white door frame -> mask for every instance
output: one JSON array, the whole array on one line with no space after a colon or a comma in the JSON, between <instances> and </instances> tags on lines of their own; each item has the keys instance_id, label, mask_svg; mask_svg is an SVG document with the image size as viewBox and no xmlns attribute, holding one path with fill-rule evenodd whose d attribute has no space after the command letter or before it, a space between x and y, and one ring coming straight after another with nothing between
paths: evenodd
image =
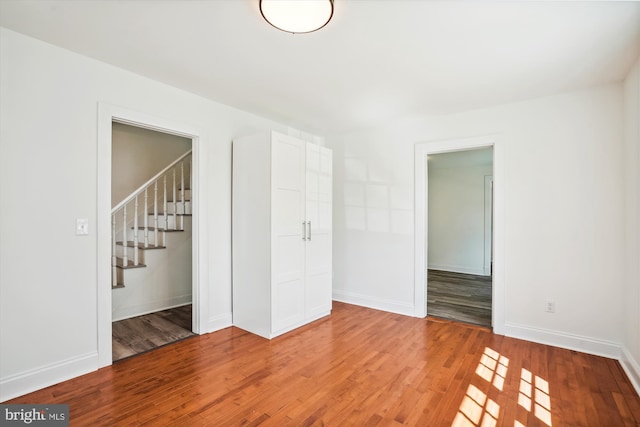
<instances>
[{"instance_id":1,"label":"white door frame","mask_svg":"<svg viewBox=\"0 0 640 427\"><path fill-rule=\"evenodd\" d=\"M203 333L207 317L207 290L206 286L208 272L206 260L206 239L201 238L206 205L203 186L206 181L200 174L204 171L201 139L204 133L192 126L104 103L99 103L98 108L97 173L97 217L96 221L97 245L97 315L98 359L99 368L112 364L111 242L111 177L112 123L117 122L192 139L192 192L195 196L192 205L192 299L193 303L192 330L196 333Z\"/></svg>"},{"instance_id":2,"label":"white door frame","mask_svg":"<svg viewBox=\"0 0 640 427\"><path fill-rule=\"evenodd\" d=\"M427 314L427 257L428 249L427 245L428 219L428 170L427 155L466 150L487 147L493 147L494 211L494 255L492 291L492 324L494 332L498 334L504 334L505 328L504 235L505 226L504 207L504 177L503 150L500 135L489 135L469 138L442 140L415 144L415 169L414 245L415 261L414 316L424 318Z\"/></svg>"},{"instance_id":3,"label":"white door frame","mask_svg":"<svg viewBox=\"0 0 640 427\"><path fill-rule=\"evenodd\" d=\"M493 175L484 176L484 258L483 273L487 276L491 275L491 266L493 255L493 188Z\"/></svg>"}]
</instances>

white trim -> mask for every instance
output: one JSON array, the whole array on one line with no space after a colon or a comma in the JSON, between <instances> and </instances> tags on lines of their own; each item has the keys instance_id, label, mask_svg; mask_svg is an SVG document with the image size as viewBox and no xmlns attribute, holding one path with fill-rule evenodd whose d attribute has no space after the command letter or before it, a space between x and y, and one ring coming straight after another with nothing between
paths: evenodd
<instances>
[{"instance_id":1,"label":"white trim","mask_svg":"<svg viewBox=\"0 0 640 427\"><path fill-rule=\"evenodd\" d=\"M564 349L573 350L589 354L620 360L622 351L620 344L609 341L596 339L589 337L539 328L534 328L529 326L513 323L505 323L505 335L510 337L551 346L559 347Z\"/></svg>"},{"instance_id":2,"label":"white trim","mask_svg":"<svg viewBox=\"0 0 640 427\"><path fill-rule=\"evenodd\" d=\"M428 265L428 269L449 272L453 272L458 273L475 275L480 276L489 276L485 272L483 268L471 268L463 266L449 265L442 265L436 264L434 265Z\"/></svg>"},{"instance_id":3,"label":"white trim","mask_svg":"<svg viewBox=\"0 0 640 427\"><path fill-rule=\"evenodd\" d=\"M484 178L484 258L483 275L487 276L491 275L492 250L493 246L492 214L493 210L492 206L493 200L492 190L493 184L493 175L486 175Z\"/></svg>"},{"instance_id":4,"label":"white trim","mask_svg":"<svg viewBox=\"0 0 640 427\"><path fill-rule=\"evenodd\" d=\"M414 316L424 318L427 314L427 212L428 191L427 186L427 155L431 154L465 150L493 146L494 208L494 265L492 293L492 324L495 334L504 334L505 320L505 298L504 265L505 253L504 232L505 228L504 205L504 178L503 149L500 135L488 135L477 137L417 143L415 147L414 168L415 173L414 244Z\"/></svg>"},{"instance_id":5,"label":"white trim","mask_svg":"<svg viewBox=\"0 0 640 427\"><path fill-rule=\"evenodd\" d=\"M98 356L97 352L91 352L85 354L17 374L3 378L0 382L0 403L23 395L26 393L44 388L96 370L96 366L98 362Z\"/></svg>"},{"instance_id":6,"label":"white trim","mask_svg":"<svg viewBox=\"0 0 640 427\"><path fill-rule=\"evenodd\" d=\"M206 221L200 220L207 217L206 212L205 188L206 182L203 150L205 145L203 140L204 132L189 125L158 117L106 103L98 102L97 178L97 219L96 223L97 237L97 291L98 367L109 366L112 362L111 333L112 314L111 301L111 238L110 223L111 201L111 162L112 122L117 122L192 139L192 192L195 196L193 203L192 233L193 323L193 332L198 333L209 332L206 328L208 315L208 291L206 286L208 282L207 239L200 236L206 236Z\"/></svg>"},{"instance_id":7,"label":"white trim","mask_svg":"<svg viewBox=\"0 0 640 427\"><path fill-rule=\"evenodd\" d=\"M390 312L404 315L413 316L414 314L414 308L411 304L385 299L375 298L365 295L355 293L334 290L332 300L346 303L365 307Z\"/></svg>"},{"instance_id":8,"label":"white trim","mask_svg":"<svg viewBox=\"0 0 640 427\"><path fill-rule=\"evenodd\" d=\"M623 369L627 375L628 378L634 387L637 393L640 395L640 366L625 346L622 346L621 356L619 360Z\"/></svg>"},{"instance_id":9,"label":"white trim","mask_svg":"<svg viewBox=\"0 0 640 427\"><path fill-rule=\"evenodd\" d=\"M190 294L174 297L169 299L150 301L123 309L112 314L112 322L127 319L161 311L192 304L192 295Z\"/></svg>"},{"instance_id":10,"label":"white trim","mask_svg":"<svg viewBox=\"0 0 640 427\"><path fill-rule=\"evenodd\" d=\"M229 327L233 326L233 320L232 313L231 312L227 313L224 313L209 319L204 325L204 331L217 331Z\"/></svg>"}]
</instances>

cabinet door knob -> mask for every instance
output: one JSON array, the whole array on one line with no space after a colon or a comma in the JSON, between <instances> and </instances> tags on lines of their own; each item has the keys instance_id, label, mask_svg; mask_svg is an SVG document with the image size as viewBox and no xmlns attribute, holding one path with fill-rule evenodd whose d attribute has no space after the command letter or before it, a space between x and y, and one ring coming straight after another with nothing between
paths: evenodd
<instances>
[{"instance_id":1,"label":"cabinet door knob","mask_svg":"<svg viewBox=\"0 0 640 427\"><path fill-rule=\"evenodd\" d=\"M303 221L302 224L302 240L306 240L306 221Z\"/></svg>"},{"instance_id":2,"label":"cabinet door knob","mask_svg":"<svg viewBox=\"0 0 640 427\"><path fill-rule=\"evenodd\" d=\"M307 240L311 241L311 221L308 221L308 235Z\"/></svg>"}]
</instances>

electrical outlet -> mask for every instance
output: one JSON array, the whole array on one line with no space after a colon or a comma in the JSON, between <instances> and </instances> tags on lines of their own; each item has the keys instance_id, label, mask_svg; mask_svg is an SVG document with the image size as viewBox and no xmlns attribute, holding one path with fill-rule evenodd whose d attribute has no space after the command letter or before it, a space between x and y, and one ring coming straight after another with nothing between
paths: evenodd
<instances>
[{"instance_id":1,"label":"electrical outlet","mask_svg":"<svg viewBox=\"0 0 640 427\"><path fill-rule=\"evenodd\" d=\"M545 304L545 312L550 313L555 313L556 306L555 301L549 300L547 300Z\"/></svg>"}]
</instances>

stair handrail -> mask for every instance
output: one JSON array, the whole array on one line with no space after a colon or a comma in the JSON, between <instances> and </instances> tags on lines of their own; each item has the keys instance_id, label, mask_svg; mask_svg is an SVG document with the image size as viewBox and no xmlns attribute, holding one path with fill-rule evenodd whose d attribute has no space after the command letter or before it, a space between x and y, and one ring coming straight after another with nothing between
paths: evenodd
<instances>
[{"instance_id":1,"label":"stair handrail","mask_svg":"<svg viewBox=\"0 0 640 427\"><path fill-rule=\"evenodd\" d=\"M151 186L154 182L158 180L168 171L192 153L192 149L190 149L167 166L143 184L123 200L114 207L111 212L112 216L115 213L125 205L132 201L135 197L141 195L145 189Z\"/></svg>"}]
</instances>

